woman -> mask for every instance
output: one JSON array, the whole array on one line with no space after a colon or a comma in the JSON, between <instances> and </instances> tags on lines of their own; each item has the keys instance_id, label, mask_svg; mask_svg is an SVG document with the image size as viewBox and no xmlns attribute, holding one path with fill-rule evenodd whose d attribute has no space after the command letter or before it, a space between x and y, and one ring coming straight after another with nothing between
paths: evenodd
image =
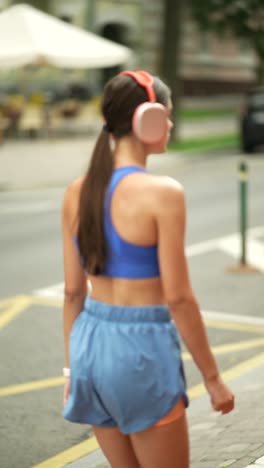
<instances>
[{"instance_id":1,"label":"woman","mask_svg":"<svg viewBox=\"0 0 264 468\"><path fill-rule=\"evenodd\" d=\"M234 397L222 380L210 349L198 305L191 288L184 250L185 220L185 204L183 187L171 177L150 175L146 170L147 155L165 151L172 125L170 118L171 106L170 92L162 81L144 72L122 72L106 84L102 101L102 112L105 122L96 144L87 174L70 185L65 194L63 209L64 265L65 273L65 295L64 310L65 360L64 418L74 422L91 424L100 446L113 468L189 468L188 434L185 411L188 402L177 329L200 370L214 409L226 414L234 408ZM93 291L87 296L87 274Z\"/></svg>"}]
</instances>

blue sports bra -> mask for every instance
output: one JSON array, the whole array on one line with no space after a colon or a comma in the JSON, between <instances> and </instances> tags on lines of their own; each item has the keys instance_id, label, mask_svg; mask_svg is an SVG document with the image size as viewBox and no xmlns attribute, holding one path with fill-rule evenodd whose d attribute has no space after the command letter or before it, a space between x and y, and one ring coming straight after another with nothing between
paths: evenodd
<instances>
[{"instance_id":1,"label":"blue sports bra","mask_svg":"<svg viewBox=\"0 0 264 468\"><path fill-rule=\"evenodd\" d=\"M137 172L146 172L144 169L137 166L126 166L114 170L110 180L105 199L104 214L104 230L106 239L108 246L108 254L104 272L102 274L106 276L133 279L142 279L160 276L157 249L157 245L143 246L133 244L125 240L119 235L114 226L111 219L111 203L114 191L118 184L126 175Z\"/></svg>"},{"instance_id":2,"label":"blue sports bra","mask_svg":"<svg viewBox=\"0 0 264 468\"><path fill-rule=\"evenodd\" d=\"M126 166L114 170L110 180L105 199L104 210L104 232L108 247L108 250L105 268L101 275L120 278L135 279L139 279L150 278L160 276L160 273L158 260L157 245L143 246L133 244L125 240L119 235L114 226L111 219L111 203L114 191L119 182L128 174L136 172L146 172L144 169L137 166ZM75 236L74 241L79 252L77 236Z\"/></svg>"}]
</instances>

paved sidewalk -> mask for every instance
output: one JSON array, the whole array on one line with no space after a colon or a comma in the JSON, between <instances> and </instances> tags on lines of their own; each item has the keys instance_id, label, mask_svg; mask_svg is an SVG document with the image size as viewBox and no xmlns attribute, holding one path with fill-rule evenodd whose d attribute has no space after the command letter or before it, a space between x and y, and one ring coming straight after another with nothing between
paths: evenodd
<instances>
[{"instance_id":1,"label":"paved sidewalk","mask_svg":"<svg viewBox=\"0 0 264 468\"><path fill-rule=\"evenodd\" d=\"M0 149L0 191L19 190L27 190L42 189L54 187L65 187L76 178L84 174L88 165L92 152L95 140L95 137L87 138L59 139L28 142L30 141L18 141L6 142ZM162 172L167 174L171 173L169 168L175 169L175 165L185 164L193 159L198 160L199 156L193 156L178 152L174 154L170 152L159 157L155 155L151 156L149 162L152 170L157 173Z\"/></svg>"},{"instance_id":2,"label":"paved sidewalk","mask_svg":"<svg viewBox=\"0 0 264 468\"><path fill-rule=\"evenodd\" d=\"M59 137L53 137L49 139L35 140L17 139L19 140L7 140L2 144L0 144L0 191L10 190L29 189L55 187L64 187L75 178L84 173L89 161L97 134L101 126L100 121L96 121L92 131L85 137L70 135L66 138ZM180 126L180 134L185 138L208 136L208 134L215 134L231 133L236 130L237 124L235 118L226 118L207 121L189 122ZM181 163L192 158L191 156L178 152L174 154L174 163ZM168 157L172 156L171 152Z\"/></svg>"},{"instance_id":3,"label":"paved sidewalk","mask_svg":"<svg viewBox=\"0 0 264 468\"><path fill-rule=\"evenodd\" d=\"M57 139L30 141L25 140L7 141L0 147L0 162L1 166L0 175L0 191L13 190L18 190L55 187L63 187L82 174L83 174L87 166L92 150L95 138L90 136L89 138L79 138Z\"/></svg>"},{"instance_id":4,"label":"paved sidewalk","mask_svg":"<svg viewBox=\"0 0 264 468\"><path fill-rule=\"evenodd\" d=\"M264 467L264 431L263 408L264 382L264 365L229 384L236 396L236 408L232 413L223 416L212 410L207 395L192 401L187 412L189 424L191 449L191 468L256 468ZM72 463L68 464L67 468L110 468L100 449ZM164 460L164 468L166 467L166 460Z\"/></svg>"},{"instance_id":5,"label":"paved sidewalk","mask_svg":"<svg viewBox=\"0 0 264 468\"><path fill-rule=\"evenodd\" d=\"M226 117L221 119L213 118L209 120L202 121L190 121L187 123L180 124L179 133L183 139L187 139L192 138L207 137L211 135L218 135L235 133L239 129L238 119L231 117Z\"/></svg>"},{"instance_id":6,"label":"paved sidewalk","mask_svg":"<svg viewBox=\"0 0 264 468\"><path fill-rule=\"evenodd\" d=\"M191 462L191 468L239 468L264 466L264 433L263 408L264 380L264 368L263 366L230 383L229 384L236 396L236 409L228 415L220 415L211 410L208 403L208 397L204 397L199 401L193 403L193 408L190 408L189 416L190 434L192 454ZM264 362L264 352L262 356Z\"/></svg>"}]
</instances>

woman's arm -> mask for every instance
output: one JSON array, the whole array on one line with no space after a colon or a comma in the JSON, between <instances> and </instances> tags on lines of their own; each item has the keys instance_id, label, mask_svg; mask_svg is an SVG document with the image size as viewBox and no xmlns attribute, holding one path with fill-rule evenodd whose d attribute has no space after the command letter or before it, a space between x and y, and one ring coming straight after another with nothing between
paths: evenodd
<instances>
[{"instance_id":1,"label":"woman's arm","mask_svg":"<svg viewBox=\"0 0 264 468\"><path fill-rule=\"evenodd\" d=\"M74 241L74 236L76 233L76 225L78 209L78 181L69 186L65 193L62 211L63 252L64 262L64 280L65 284L64 291L64 303L63 314L64 334L65 356L65 367L69 367L69 336L73 323L83 308L84 301L87 291L87 280L86 275L81 265L79 256Z\"/></svg>"},{"instance_id":2,"label":"woman's arm","mask_svg":"<svg viewBox=\"0 0 264 468\"><path fill-rule=\"evenodd\" d=\"M186 214L184 194L182 187L175 180L167 178L164 182L163 190L161 190L159 207L157 213L158 240L159 252L159 260L164 293L167 302L172 316L183 339L203 377L205 385L211 396L213 407L217 410L224 412L230 411L233 407L233 396L224 384L221 379L216 361L211 351L206 332L198 304L191 287L188 271L187 263L184 250Z\"/></svg>"}]
</instances>

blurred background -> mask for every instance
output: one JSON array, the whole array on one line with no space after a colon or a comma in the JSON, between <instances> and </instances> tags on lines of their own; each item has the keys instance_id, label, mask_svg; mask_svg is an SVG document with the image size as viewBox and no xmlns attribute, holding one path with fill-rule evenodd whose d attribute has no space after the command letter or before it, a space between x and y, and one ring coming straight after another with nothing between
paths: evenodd
<instances>
[{"instance_id":1,"label":"blurred background","mask_svg":"<svg viewBox=\"0 0 264 468\"><path fill-rule=\"evenodd\" d=\"M175 113L175 131L171 139L177 141L200 136L204 138L207 132L201 132L201 124L208 124L211 139L218 135L218 139L237 144L247 106L247 96L263 79L264 52L263 47L263 8L259 0L259 14L256 1L243 2L220 0L215 7L214 0L207 0L203 2L175 0L126 0L122 1L96 0L33 0L26 3L65 22L129 48L133 52L126 61L106 68L102 64L97 68L87 66L83 69L52 66L48 64L30 63L24 66L2 67L0 59L0 141L10 138L39 138L62 135L86 135L98 130L96 120L98 116L102 88L107 80L123 68L143 68L162 77L172 88ZM0 12L20 2L0 0ZM263 92L259 109L263 111ZM251 149L250 145L242 142L243 148ZM0 49L6 48L3 40Z\"/></svg>"},{"instance_id":2,"label":"blurred background","mask_svg":"<svg viewBox=\"0 0 264 468\"><path fill-rule=\"evenodd\" d=\"M210 340L221 370L229 381L245 374L245 382L237 381L239 401L238 422L223 418L228 427L213 432L211 412L207 423L195 431L193 467L229 466L232 458L236 468L246 467L235 462L241 455L239 447L247 447L244 452L264 456L264 437L263 414L254 409L263 407L263 374L257 366L263 363L264 308L263 303L264 241L264 160L263 156L264 132L264 15L263 0L37 0L23 3L0 0L0 257L1 261L0 302L0 353L2 357L0 373L0 468L16 468L107 467L87 460L79 461L89 451L86 440L93 435L88 425L70 425L62 419L63 361L62 305L64 288L61 225L61 208L66 187L86 170L101 125L100 102L104 83L121 69L144 69L163 78L172 90L174 128L166 154L149 156L148 168L152 174L174 176L185 188L188 217L186 250L193 286L205 317ZM195 389L201 384L201 377L189 356L184 352L184 363L192 402L189 413L191 427L195 416L205 423L204 406ZM240 443L247 428L252 436L247 446ZM219 459L211 463L212 451ZM256 372L248 377L247 373L252 367ZM254 359L260 347L262 354ZM224 447L220 459L221 442Z\"/></svg>"}]
</instances>

